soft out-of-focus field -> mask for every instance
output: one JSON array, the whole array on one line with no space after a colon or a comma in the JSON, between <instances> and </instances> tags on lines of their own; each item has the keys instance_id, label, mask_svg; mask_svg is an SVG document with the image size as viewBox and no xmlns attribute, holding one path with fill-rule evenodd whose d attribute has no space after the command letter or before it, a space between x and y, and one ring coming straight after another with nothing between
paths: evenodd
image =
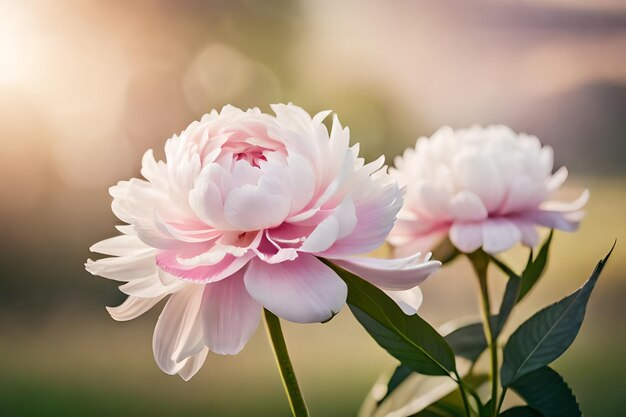
<instances>
[{"instance_id":1,"label":"soft out-of-focus field","mask_svg":"<svg viewBox=\"0 0 626 417\"><path fill-rule=\"evenodd\" d=\"M7 416L282 416L290 415L262 328L241 355L233 357L210 355L200 373L189 382L162 373L152 359L151 333L157 317L154 312L132 322L116 323L109 318L103 306L77 302L44 315L3 315L0 319L0 416ZM286 338L313 416L352 416L378 374L395 363L367 337L348 311L344 311L326 325L286 325ZM622 359L626 342L623 319L625 313L626 285L622 272L626 266L626 249L619 243L590 303L586 322L575 345L556 365L577 394L585 414L591 416L617 416L626 405L622 390L626 364ZM626 236L626 200L621 179L579 179L573 184L586 184L593 191L587 219L578 234L556 233L548 273L523 305L512 324L521 321L529 313L574 289L584 281L596 262L609 248L614 238ZM458 260L450 268L434 277L424 285L425 302L421 313L433 323L439 324L460 314L475 314L474 283L464 260ZM526 252L521 249L507 257L514 265L522 263ZM75 279L87 280L91 277L85 273ZM505 279L494 281L502 288Z\"/></svg>"},{"instance_id":2,"label":"soft out-of-focus field","mask_svg":"<svg viewBox=\"0 0 626 417\"><path fill-rule=\"evenodd\" d=\"M518 2L451 0L398 1L374 0L312 1L266 0L165 1L0 0L0 417L289 416L289 410L262 328L240 356L232 357L209 356L203 369L190 383L162 373L152 359L151 336L158 310L129 323L114 323L103 307L123 301L115 282L91 276L82 269L90 245L115 233L107 187L139 174L141 155L150 147L161 157L164 140L207 112L227 104L269 110L269 103L292 101L311 112L334 109L369 162L384 153L389 163L419 136L432 134L440 125L507 124L515 130L533 134L555 149L555 168L565 164L573 176L564 197L575 197L584 186L592 190L587 216L578 234L556 233L549 272L513 319L514 324L580 285L617 237L619 243L591 300L580 338L557 366L577 394L586 417L612 417L625 415L626 333L626 156L626 7L623 0L537 0ZM349 312L345 311L326 325L285 325L287 341L313 416L353 416L377 375L395 364L361 329ZM424 284L425 301L421 313L436 325L465 314L477 314L474 281L462 259ZM520 267L528 255L520 247L505 258ZM495 292L503 288L505 279L496 279Z\"/></svg>"}]
</instances>

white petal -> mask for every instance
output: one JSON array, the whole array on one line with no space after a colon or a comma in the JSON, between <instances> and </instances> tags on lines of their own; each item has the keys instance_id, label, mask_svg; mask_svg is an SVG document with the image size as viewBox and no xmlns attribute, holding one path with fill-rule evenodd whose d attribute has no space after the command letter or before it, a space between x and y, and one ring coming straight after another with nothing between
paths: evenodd
<instances>
[{"instance_id":1,"label":"white petal","mask_svg":"<svg viewBox=\"0 0 626 417\"><path fill-rule=\"evenodd\" d=\"M556 190L561 187L566 180L568 176L568 171L566 167L561 167L547 180L546 187L548 191L552 192Z\"/></svg>"},{"instance_id":2,"label":"white petal","mask_svg":"<svg viewBox=\"0 0 626 417\"><path fill-rule=\"evenodd\" d=\"M398 257L400 258L410 256L416 253L420 252L424 253L432 250L438 246L438 245L448 233L449 228L439 228L434 230L404 241L403 243L395 243L391 238L389 241L394 247L394 257Z\"/></svg>"},{"instance_id":3,"label":"white petal","mask_svg":"<svg viewBox=\"0 0 626 417\"><path fill-rule=\"evenodd\" d=\"M485 219L488 214L486 209L479 197L474 193L467 191L461 191L454 196L450 201L449 210L450 214L459 220L466 221L476 221Z\"/></svg>"},{"instance_id":4,"label":"white petal","mask_svg":"<svg viewBox=\"0 0 626 417\"><path fill-rule=\"evenodd\" d=\"M584 213L582 212L574 212L570 213L557 211L538 210L533 212L524 213L523 217L528 220L536 224L543 226L568 232L572 232L577 230Z\"/></svg>"},{"instance_id":5,"label":"white petal","mask_svg":"<svg viewBox=\"0 0 626 417\"><path fill-rule=\"evenodd\" d=\"M340 239L328 250L324 252L323 256L336 258L348 255L353 255L371 252L382 245L392 229L397 214L403 202L401 193L396 183L383 171L379 171L365 181L355 183L351 189L355 207L356 225L351 233Z\"/></svg>"},{"instance_id":6,"label":"white petal","mask_svg":"<svg viewBox=\"0 0 626 417\"><path fill-rule=\"evenodd\" d=\"M500 176L495 163L488 156L477 151L473 151L467 150L456 157L452 162L453 171L455 176L455 180L461 187L478 195L489 212L495 211L502 203L505 193L505 186L503 180Z\"/></svg>"},{"instance_id":7,"label":"white petal","mask_svg":"<svg viewBox=\"0 0 626 417\"><path fill-rule=\"evenodd\" d=\"M411 190L415 193L412 197L416 200L417 204L416 209L429 218L448 218L448 207L451 196L449 192L445 187L441 187L430 183L422 182L414 186L416 187Z\"/></svg>"},{"instance_id":8,"label":"white petal","mask_svg":"<svg viewBox=\"0 0 626 417\"><path fill-rule=\"evenodd\" d=\"M451 226L449 236L451 241L461 252L469 253L473 252L482 246L483 242L482 222L456 222Z\"/></svg>"},{"instance_id":9,"label":"white petal","mask_svg":"<svg viewBox=\"0 0 626 417\"><path fill-rule=\"evenodd\" d=\"M178 261L178 255L175 251L165 252L165 251L157 256L157 262L160 268L172 275L179 278L184 281L195 283L203 283L216 282L229 276L245 266L248 262L256 254L252 251L246 252L243 256L235 257L231 255L227 255L222 261L214 265L205 265L196 267L181 265Z\"/></svg>"},{"instance_id":10,"label":"white petal","mask_svg":"<svg viewBox=\"0 0 626 417\"><path fill-rule=\"evenodd\" d=\"M570 202L548 201L542 204L541 207L542 210L562 212L569 212L574 211L581 210L589 200L590 194L588 190L584 190L582 194L575 200Z\"/></svg>"},{"instance_id":11,"label":"white petal","mask_svg":"<svg viewBox=\"0 0 626 417\"><path fill-rule=\"evenodd\" d=\"M165 286L159 276L157 272L154 275L149 277L130 281L124 284L119 287L120 291L130 296L134 296L144 298L152 298L167 294L173 293L185 285L185 281L178 279Z\"/></svg>"},{"instance_id":12,"label":"white petal","mask_svg":"<svg viewBox=\"0 0 626 417\"><path fill-rule=\"evenodd\" d=\"M338 235L340 239L349 235L353 232L357 224L356 208L352 199L349 194L333 212L333 216L337 218L339 226Z\"/></svg>"},{"instance_id":13,"label":"white petal","mask_svg":"<svg viewBox=\"0 0 626 417\"><path fill-rule=\"evenodd\" d=\"M328 320L339 311L345 303L347 295L347 286L331 269L313 256L304 253L292 261L287 261L276 264L269 264L257 259L252 260L245 274L245 286L253 297L266 308L278 316L290 321L302 323L324 322Z\"/></svg>"},{"instance_id":14,"label":"white petal","mask_svg":"<svg viewBox=\"0 0 626 417\"><path fill-rule=\"evenodd\" d=\"M182 379L188 381L196 374L203 365L209 351L205 346L201 351L191 356L184 360L184 364L178 372Z\"/></svg>"},{"instance_id":15,"label":"white petal","mask_svg":"<svg viewBox=\"0 0 626 417\"><path fill-rule=\"evenodd\" d=\"M310 252L312 253L321 252L331 247L338 237L339 231L339 223L336 217L331 215L321 222L306 239L299 249L304 252Z\"/></svg>"},{"instance_id":16,"label":"white petal","mask_svg":"<svg viewBox=\"0 0 626 417\"><path fill-rule=\"evenodd\" d=\"M145 313L165 297L166 293L160 296L152 298L142 298L133 296L129 296L122 304L116 307L105 307L113 319L119 321L126 321L131 320Z\"/></svg>"},{"instance_id":17,"label":"white petal","mask_svg":"<svg viewBox=\"0 0 626 417\"><path fill-rule=\"evenodd\" d=\"M423 296L422 292L419 287L415 287L415 288L407 290L401 291L393 291L383 290L387 295L395 301L405 314L410 315L415 314L421 305L423 301Z\"/></svg>"},{"instance_id":18,"label":"white petal","mask_svg":"<svg viewBox=\"0 0 626 417\"><path fill-rule=\"evenodd\" d=\"M239 230L247 230L245 231L258 230L278 226L286 218L289 213L291 204L286 186L283 182L273 178L263 177L258 185L245 185L231 191L226 198L224 206L224 214L227 221L234 227Z\"/></svg>"},{"instance_id":19,"label":"white petal","mask_svg":"<svg viewBox=\"0 0 626 417\"><path fill-rule=\"evenodd\" d=\"M124 256L140 254L153 249L145 244L135 235L122 235L103 240L91 246L89 251L114 256Z\"/></svg>"},{"instance_id":20,"label":"white petal","mask_svg":"<svg viewBox=\"0 0 626 417\"><path fill-rule=\"evenodd\" d=\"M483 250L488 253L492 253L492 254L504 251L512 247L521 240L521 233L520 231L513 222L504 218L496 218L492 219L489 219L483 223Z\"/></svg>"},{"instance_id":21,"label":"white petal","mask_svg":"<svg viewBox=\"0 0 626 417\"><path fill-rule=\"evenodd\" d=\"M179 354L188 346L197 346L198 340L202 340L202 326L200 318L200 308L203 290L203 286L192 284L172 295L158 319L153 337L153 353L158 366L165 372L169 374L177 374L185 365L184 359L179 361Z\"/></svg>"},{"instance_id":22,"label":"white petal","mask_svg":"<svg viewBox=\"0 0 626 417\"><path fill-rule=\"evenodd\" d=\"M217 185L211 180L210 176L212 165L204 168L202 174L196 182L194 188L190 193L188 198L190 207L199 218L208 225L215 227L221 227L225 225L223 214L223 204L221 191ZM222 169L218 167L212 170Z\"/></svg>"},{"instance_id":23,"label":"white petal","mask_svg":"<svg viewBox=\"0 0 626 417\"><path fill-rule=\"evenodd\" d=\"M206 284L203 296L201 311L204 334L204 341L211 351L216 353L233 355L240 352L258 327L262 307L257 301L253 299L245 288L243 278L244 274L241 270L235 274L218 282Z\"/></svg>"},{"instance_id":24,"label":"white petal","mask_svg":"<svg viewBox=\"0 0 626 417\"><path fill-rule=\"evenodd\" d=\"M545 196L541 194L546 192L539 190L537 188L539 184L530 180L530 178L526 176L520 176L511 179L508 194L504 202L498 211L498 213L504 214L519 211L527 207L537 206Z\"/></svg>"},{"instance_id":25,"label":"white petal","mask_svg":"<svg viewBox=\"0 0 626 417\"><path fill-rule=\"evenodd\" d=\"M314 195L316 184L316 177L310 162L298 153L291 153L288 157L288 168L290 175L291 199L291 214L295 214L299 212L310 202Z\"/></svg>"},{"instance_id":26,"label":"white petal","mask_svg":"<svg viewBox=\"0 0 626 417\"><path fill-rule=\"evenodd\" d=\"M533 248L539 243L540 239L536 226L531 222L527 220L523 219L514 218L512 220L520 231L522 243L527 246Z\"/></svg>"},{"instance_id":27,"label":"white petal","mask_svg":"<svg viewBox=\"0 0 626 417\"><path fill-rule=\"evenodd\" d=\"M442 263L438 261L429 261L430 254L423 256L418 253L406 258L396 259L363 258L357 257L345 257L332 259L332 262L349 271L357 275L382 289L396 291L408 290L423 282L429 275L437 271Z\"/></svg>"},{"instance_id":28,"label":"white petal","mask_svg":"<svg viewBox=\"0 0 626 417\"><path fill-rule=\"evenodd\" d=\"M86 270L92 274L119 281L127 281L143 279L154 275L157 271L156 263L153 252L143 252L136 255L115 257L105 258L95 261L88 259L85 265Z\"/></svg>"}]
</instances>

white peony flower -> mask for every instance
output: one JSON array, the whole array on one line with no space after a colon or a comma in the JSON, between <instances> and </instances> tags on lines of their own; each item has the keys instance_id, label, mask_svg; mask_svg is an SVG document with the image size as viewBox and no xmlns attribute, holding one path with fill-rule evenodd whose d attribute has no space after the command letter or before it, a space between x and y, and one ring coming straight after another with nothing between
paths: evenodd
<instances>
[{"instance_id":1,"label":"white peony flower","mask_svg":"<svg viewBox=\"0 0 626 417\"><path fill-rule=\"evenodd\" d=\"M263 307L285 319L299 323L324 322L338 312L346 301L347 285L317 257L327 258L385 290L409 314L414 313L421 300L421 294L413 288L441 265L418 254L403 260L358 259L354 255L370 252L384 243L402 203L401 191L383 167L383 159L367 164L358 155L358 144L349 148L349 131L334 118L330 134L322 121L330 112L321 112L312 118L301 108L291 105L272 105L276 117L253 109L245 111L229 106L206 115L165 144L166 161L156 162L150 150L143 157L141 173L146 178L123 181L111 188L114 214L129 225L117 227L124 234L98 243L90 249L113 257L86 262L88 272L125 283L119 289L130 296L122 305L108 310L116 320L129 320L141 315L165 297L170 297L156 325L153 342L155 359L163 371L190 379L200 368L209 350L222 354L237 354L257 329Z\"/></svg>"},{"instance_id":2,"label":"white peony flower","mask_svg":"<svg viewBox=\"0 0 626 417\"><path fill-rule=\"evenodd\" d=\"M519 242L531 247L538 245L537 225L567 231L575 231L584 214L581 209L588 200L588 192L584 191L576 201L569 203L552 201L553 195L566 180L568 173L564 166L553 174L553 149L548 146L542 147L537 137L517 133L504 126L475 127L455 131L448 127L441 128L429 138L419 138L414 149L407 149L402 157L397 157L390 173L406 190L404 206L398 216L398 220L388 240L396 248L398 256L434 248L446 235L459 250L469 253L481 248L488 253L497 253L508 249Z\"/></svg>"}]
</instances>

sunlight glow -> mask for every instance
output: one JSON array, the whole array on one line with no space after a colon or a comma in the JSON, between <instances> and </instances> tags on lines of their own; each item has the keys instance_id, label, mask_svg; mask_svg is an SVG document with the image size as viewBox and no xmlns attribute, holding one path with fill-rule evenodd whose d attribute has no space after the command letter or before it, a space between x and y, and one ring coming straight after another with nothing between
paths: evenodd
<instances>
[{"instance_id":1,"label":"sunlight glow","mask_svg":"<svg viewBox=\"0 0 626 417\"><path fill-rule=\"evenodd\" d=\"M37 68L35 50L32 40L33 34L27 30L29 17L19 2L2 2L0 5L0 86L6 86L23 85L31 81Z\"/></svg>"}]
</instances>

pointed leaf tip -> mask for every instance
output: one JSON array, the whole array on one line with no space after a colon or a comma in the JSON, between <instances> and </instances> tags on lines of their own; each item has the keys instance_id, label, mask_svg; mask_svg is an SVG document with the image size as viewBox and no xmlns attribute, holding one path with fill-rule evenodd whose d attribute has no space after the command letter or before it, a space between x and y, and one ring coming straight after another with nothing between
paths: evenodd
<instances>
[{"instance_id":1,"label":"pointed leaf tip","mask_svg":"<svg viewBox=\"0 0 626 417\"><path fill-rule=\"evenodd\" d=\"M587 304L593 289L615 246L596 266L592 274L582 287L570 295L538 312L525 322L512 334L505 347L503 364L501 370L502 386L507 387L524 375L549 364L563 354L573 342L577 335L583 322Z\"/></svg>"}]
</instances>

